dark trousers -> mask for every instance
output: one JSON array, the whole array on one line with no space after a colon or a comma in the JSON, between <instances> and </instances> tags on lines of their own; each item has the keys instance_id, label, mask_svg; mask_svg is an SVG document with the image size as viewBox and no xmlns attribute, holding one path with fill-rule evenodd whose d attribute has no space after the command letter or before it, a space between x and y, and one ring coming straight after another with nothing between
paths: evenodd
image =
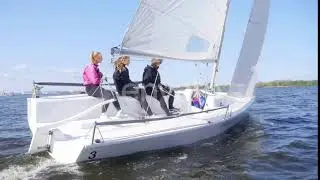
<instances>
[{"instance_id":1,"label":"dark trousers","mask_svg":"<svg viewBox=\"0 0 320 180\"><path fill-rule=\"evenodd\" d=\"M162 87L164 91L161 92L163 96L164 95L169 95L168 103L169 107L169 109L173 109L174 107L173 108L174 97L175 93L174 90L170 89L170 87L162 85Z\"/></svg>"},{"instance_id":2,"label":"dark trousers","mask_svg":"<svg viewBox=\"0 0 320 180\"><path fill-rule=\"evenodd\" d=\"M169 109L171 109L173 109L173 105L175 92L168 87L169 86L163 86L163 85L161 86L162 90L160 90L160 87L155 87L153 91L153 95L152 96L157 99L160 103L161 108L165 111L167 115L169 115ZM167 96L165 95L169 95L169 99L168 102L169 108L168 108L164 99L163 96ZM148 91L147 94L150 95L152 91Z\"/></svg>"},{"instance_id":3,"label":"dark trousers","mask_svg":"<svg viewBox=\"0 0 320 180\"><path fill-rule=\"evenodd\" d=\"M137 87L128 86L130 87L126 87L125 89L121 94L124 96L129 96L136 99L140 102L141 107L146 111L148 115L152 115L153 114L150 108L149 106L148 108L148 104L146 100L146 94L145 90Z\"/></svg>"},{"instance_id":4,"label":"dark trousers","mask_svg":"<svg viewBox=\"0 0 320 180\"><path fill-rule=\"evenodd\" d=\"M87 85L86 87L86 91L89 96L97 97L98 98L103 98L105 100L113 99L114 97L115 101L114 100L113 104L117 110L120 110L121 108L115 93L109 90L107 90L103 88L100 87L102 86L94 85ZM108 108L109 104L105 104L102 109L102 112L106 112Z\"/></svg>"}]
</instances>

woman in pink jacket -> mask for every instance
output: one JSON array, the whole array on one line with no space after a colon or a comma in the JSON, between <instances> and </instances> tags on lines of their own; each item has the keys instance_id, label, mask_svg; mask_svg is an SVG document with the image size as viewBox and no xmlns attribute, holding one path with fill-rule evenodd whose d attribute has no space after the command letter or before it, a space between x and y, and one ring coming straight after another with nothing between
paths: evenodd
<instances>
[{"instance_id":1,"label":"woman in pink jacket","mask_svg":"<svg viewBox=\"0 0 320 180\"><path fill-rule=\"evenodd\" d=\"M115 93L109 90L107 90L101 87L100 84L102 81L103 74L99 71L98 65L102 62L103 58L102 57L102 53L93 51L90 56L90 58L92 63L86 66L83 73L83 79L87 94L90 96L103 98L105 100L113 99L114 97L115 101L114 100L113 104L118 111L117 115L121 114L121 109ZM110 104L106 104L102 109L102 113L106 112L109 105Z\"/></svg>"}]
</instances>

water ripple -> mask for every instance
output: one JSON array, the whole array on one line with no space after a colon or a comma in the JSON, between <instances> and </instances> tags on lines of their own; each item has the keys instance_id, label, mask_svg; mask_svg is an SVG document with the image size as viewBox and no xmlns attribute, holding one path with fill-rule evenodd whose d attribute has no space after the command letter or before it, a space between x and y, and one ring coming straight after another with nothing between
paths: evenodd
<instances>
[{"instance_id":1,"label":"water ripple","mask_svg":"<svg viewBox=\"0 0 320 180\"><path fill-rule=\"evenodd\" d=\"M251 108L249 117L220 136L200 142L181 148L177 148L161 151L138 153L133 155L86 163L82 163L65 166L57 164L46 154L34 156L25 155L31 139L31 134L28 128L26 108L26 96L0 97L0 179L112 179L243 179L317 179L318 153L318 100L318 87L306 87L304 88L259 88L256 92L256 100Z\"/></svg>"}]
</instances>

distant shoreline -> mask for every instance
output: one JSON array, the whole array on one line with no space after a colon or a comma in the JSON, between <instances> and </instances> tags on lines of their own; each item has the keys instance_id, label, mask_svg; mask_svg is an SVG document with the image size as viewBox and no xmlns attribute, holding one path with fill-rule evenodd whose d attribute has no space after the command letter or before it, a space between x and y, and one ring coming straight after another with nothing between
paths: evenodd
<instances>
[{"instance_id":1,"label":"distant shoreline","mask_svg":"<svg viewBox=\"0 0 320 180\"><path fill-rule=\"evenodd\" d=\"M276 81L264 82L259 82L256 84L256 88L279 88L298 87L306 87L317 86L318 84L318 80L292 80L294 81L288 80L280 80ZM66 91L59 90L55 91L43 92L43 94L49 94L53 93L60 94L76 94L85 93L85 92L80 90L74 91ZM229 90L230 86L231 85L218 85L215 87L215 91L220 91L225 92ZM189 85L187 86L173 87L174 90L195 89L197 85ZM0 90L0 97L3 96L10 96L19 95L22 93L10 92L1 92ZM198 85L199 89L205 89L209 87L208 83L207 85ZM29 95L33 94L32 93L31 91L26 91L22 94Z\"/></svg>"},{"instance_id":2,"label":"distant shoreline","mask_svg":"<svg viewBox=\"0 0 320 180\"><path fill-rule=\"evenodd\" d=\"M261 82L256 83L256 88L272 88L276 87L280 88L293 87L300 87L317 86L318 84L318 80L275 80L277 81ZM188 86L184 86L176 87L173 89L179 90L189 88L195 88L198 86L194 85L190 85ZM214 88L221 90L221 89L224 90L229 89L230 85L219 85ZM208 85L199 85L199 88L203 88L208 87Z\"/></svg>"},{"instance_id":3,"label":"distant shoreline","mask_svg":"<svg viewBox=\"0 0 320 180\"><path fill-rule=\"evenodd\" d=\"M309 87L318 86L316 85L309 85L297 86L291 85L293 86L256 86L256 88L282 88L297 87Z\"/></svg>"},{"instance_id":4,"label":"distant shoreline","mask_svg":"<svg viewBox=\"0 0 320 180\"><path fill-rule=\"evenodd\" d=\"M262 82L258 82L256 85L256 87L296 87L313 86L317 86L318 84L318 80L297 80L293 81L289 80L277 80L279 81Z\"/></svg>"}]
</instances>

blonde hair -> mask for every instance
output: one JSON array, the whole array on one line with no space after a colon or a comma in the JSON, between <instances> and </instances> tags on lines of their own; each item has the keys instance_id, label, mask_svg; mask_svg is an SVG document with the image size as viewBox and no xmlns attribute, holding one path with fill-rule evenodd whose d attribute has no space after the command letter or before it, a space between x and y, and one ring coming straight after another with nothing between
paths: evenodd
<instances>
[{"instance_id":1,"label":"blonde hair","mask_svg":"<svg viewBox=\"0 0 320 180\"><path fill-rule=\"evenodd\" d=\"M99 55L101 55L101 53L97 51L92 51L89 58L93 64L97 64L97 60L94 58L97 57Z\"/></svg>"},{"instance_id":2,"label":"blonde hair","mask_svg":"<svg viewBox=\"0 0 320 180\"><path fill-rule=\"evenodd\" d=\"M115 60L114 65L116 70L121 72L122 68L124 67L123 62L123 60L129 58L129 56L121 56L119 57L118 57L116 61Z\"/></svg>"}]
</instances>

